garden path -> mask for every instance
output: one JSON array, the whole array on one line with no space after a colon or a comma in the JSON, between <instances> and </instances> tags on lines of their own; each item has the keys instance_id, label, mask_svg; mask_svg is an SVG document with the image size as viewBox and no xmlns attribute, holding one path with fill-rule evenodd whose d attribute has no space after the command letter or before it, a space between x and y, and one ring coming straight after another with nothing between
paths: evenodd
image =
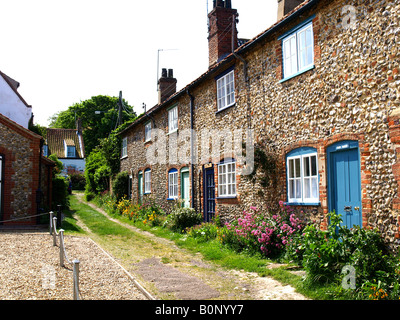
<instances>
[{"instance_id":1,"label":"garden path","mask_svg":"<svg viewBox=\"0 0 400 320\"><path fill-rule=\"evenodd\" d=\"M245 300L306 300L304 296L298 293L290 285L284 285L269 277L260 277L255 273L233 270L227 270L209 262L203 261L201 254L195 254L179 247L172 241L158 237L151 233L122 222L109 216L105 211L91 203L85 201L82 194L76 194L76 198L101 213L110 220L124 226L140 236L142 241L133 243L122 242L115 238L111 240L103 241L92 234L92 238L132 274L138 277L138 281L157 298L162 299L202 300L206 299ZM78 215L76 217L81 225L83 224Z\"/></svg>"}]
</instances>

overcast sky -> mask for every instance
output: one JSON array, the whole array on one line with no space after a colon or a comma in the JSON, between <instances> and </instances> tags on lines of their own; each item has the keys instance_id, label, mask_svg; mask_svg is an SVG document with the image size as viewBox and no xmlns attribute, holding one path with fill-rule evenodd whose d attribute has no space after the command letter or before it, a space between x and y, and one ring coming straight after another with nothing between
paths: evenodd
<instances>
[{"instance_id":1,"label":"overcast sky","mask_svg":"<svg viewBox=\"0 0 400 320\"><path fill-rule=\"evenodd\" d=\"M142 104L147 104L147 110L157 104L157 75L162 74L157 69L157 61L159 56L159 68L174 69L174 76L178 79L177 90L181 89L198 77L208 69L207 12L212 10L213 0L205 0L67 0L0 0L0 70L20 83L19 91L28 104L32 105L36 123L47 126L49 117L58 112L66 109L73 104L97 95L118 96L121 90L125 100L134 107L138 114L143 113ZM251 39L266 29L276 21L277 11L277 0L232 0L232 5L239 13L238 29L240 38Z\"/></svg>"}]
</instances>

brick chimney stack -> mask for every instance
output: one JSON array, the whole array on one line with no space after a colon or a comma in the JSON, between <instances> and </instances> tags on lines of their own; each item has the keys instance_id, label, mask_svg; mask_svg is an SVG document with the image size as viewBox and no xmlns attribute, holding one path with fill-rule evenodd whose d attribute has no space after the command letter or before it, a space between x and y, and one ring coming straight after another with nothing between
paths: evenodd
<instances>
[{"instance_id":1,"label":"brick chimney stack","mask_svg":"<svg viewBox=\"0 0 400 320\"><path fill-rule=\"evenodd\" d=\"M213 9L208 15L209 21L209 34L208 38L209 46L209 65L210 67L224 58L235 50L238 46L237 16L237 10L232 8L231 0L214 0Z\"/></svg>"},{"instance_id":2,"label":"brick chimney stack","mask_svg":"<svg viewBox=\"0 0 400 320\"><path fill-rule=\"evenodd\" d=\"M173 77L173 69L168 69L167 73L167 69L163 68L161 77L158 82L159 99L159 103L161 103L166 100L171 96L176 93L176 91L177 79Z\"/></svg>"},{"instance_id":3,"label":"brick chimney stack","mask_svg":"<svg viewBox=\"0 0 400 320\"><path fill-rule=\"evenodd\" d=\"M303 0L278 0L278 14L277 19L278 21L284 17L284 16L295 8L303 2L305 1Z\"/></svg>"}]
</instances>

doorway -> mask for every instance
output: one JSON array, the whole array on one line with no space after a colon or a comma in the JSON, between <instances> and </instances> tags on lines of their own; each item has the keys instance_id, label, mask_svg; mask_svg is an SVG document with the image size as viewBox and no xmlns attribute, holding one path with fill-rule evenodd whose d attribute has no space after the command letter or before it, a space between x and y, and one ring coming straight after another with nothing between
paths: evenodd
<instances>
[{"instance_id":1,"label":"doorway","mask_svg":"<svg viewBox=\"0 0 400 320\"><path fill-rule=\"evenodd\" d=\"M342 141L331 145L327 150L328 172L329 212L335 212L341 215L343 220L342 224L351 229L354 225L362 227L361 184L360 157L359 146L358 141Z\"/></svg>"}]
</instances>

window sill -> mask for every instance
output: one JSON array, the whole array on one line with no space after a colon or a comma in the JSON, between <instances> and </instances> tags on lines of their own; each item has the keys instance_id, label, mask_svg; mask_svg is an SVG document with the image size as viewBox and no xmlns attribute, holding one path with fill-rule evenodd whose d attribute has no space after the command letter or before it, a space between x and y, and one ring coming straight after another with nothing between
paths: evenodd
<instances>
[{"instance_id":1,"label":"window sill","mask_svg":"<svg viewBox=\"0 0 400 320\"><path fill-rule=\"evenodd\" d=\"M178 129L174 129L176 130L171 131L166 134L167 136L178 132Z\"/></svg>"},{"instance_id":2,"label":"window sill","mask_svg":"<svg viewBox=\"0 0 400 320\"><path fill-rule=\"evenodd\" d=\"M174 201L178 199L177 197L175 198L168 198L165 200L170 201Z\"/></svg>"},{"instance_id":3,"label":"window sill","mask_svg":"<svg viewBox=\"0 0 400 320\"><path fill-rule=\"evenodd\" d=\"M284 202L284 205L293 206L319 206L322 204L319 202L309 202L311 203L303 202Z\"/></svg>"},{"instance_id":4,"label":"window sill","mask_svg":"<svg viewBox=\"0 0 400 320\"><path fill-rule=\"evenodd\" d=\"M216 197L217 200L230 199L237 199L237 195L233 195L231 196L222 196Z\"/></svg>"},{"instance_id":5,"label":"window sill","mask_svg":"<svg viewBox=\"0 0 400 320\"><path fill-rule=\"evenodd\" d=\"M124 156L119 159L122 160L128 158L128 155Z\"/></svg>"},{"instance_id":6,"label":"window sill","mask_svg":"<svg viewBox=\"0 0 400 320\"><path fill-rule=\"evenodd\" d=\"M145 192L144 195L148 195L152 193L151 192Z\"/></svg>"},{"instance_id":7,"label":"window sill","mask_svg":"<svg viewBox=\"0 0 400 320\"><path fill-rule=\"evenodd\" d=\"M221 113L222 112L226 110L235 106L236 104L236 102L223 108L216 111L215 114Z\"/></svg>"},{"instance_id":8,"label":"window sill","mask_svg":"<svg viewBox=\"0 0 400 320\"><path fill-rule=\"evenodd\" d=\"M283 79L278 82L281 83L282 83L287 81L302 74L315 68L315 65L314 64L294 74Z\"/></svg>"}]
</instances>

